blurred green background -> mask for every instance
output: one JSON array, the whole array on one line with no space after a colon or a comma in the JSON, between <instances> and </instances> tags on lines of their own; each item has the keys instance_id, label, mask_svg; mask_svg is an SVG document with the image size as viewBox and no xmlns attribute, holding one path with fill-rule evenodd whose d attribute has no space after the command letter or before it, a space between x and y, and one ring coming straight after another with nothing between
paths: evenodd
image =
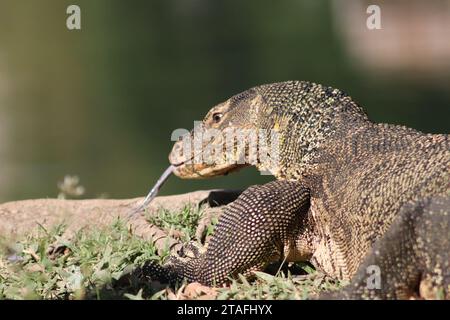
<instances>
[{"instance_id":1,"label":"blurred green background","mask_svg":"<svg viewBox=\"0 0 450 320\"><path fill-rule=\"evenodd\" d=\"M0 201L57 196L57 183L67 174L78 175L87 191L85 197L97 197L105 194L112 199L143 196L167 166L171 132L177 128L192 128L194 120L200 120L210 107L252 86L286 80L310 80L342 89L363 105L373 120L407 125L428 132L448 133L450 126L450 1L329 1L325 0L253 1L163 0L159 1L65 0L0 0ZM201 181L170 179L161 194L190 191L202 188L238 188L270 180L251 168L227 177ZM66 29L66 7L75 3L81 7L81 30ZM380 4L382 30L369 30L366 26L368 4Z\"/></svg>"}]
</instances>

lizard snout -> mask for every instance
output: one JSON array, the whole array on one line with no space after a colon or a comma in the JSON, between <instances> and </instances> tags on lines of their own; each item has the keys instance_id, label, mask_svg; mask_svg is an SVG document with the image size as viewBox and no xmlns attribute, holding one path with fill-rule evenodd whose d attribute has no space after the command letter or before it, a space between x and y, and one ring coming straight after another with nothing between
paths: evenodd
<instances>
[{"instance_id":1,"label":"lizard snout","mask_svg":"<svg viewBox=\"0 0 450 320\"><path fill-rule=\"evenodd\" d=\"M185 179L200 179L223 175L225 175L232 171L235 171L243 167L247 166L247 164L242 164L222 162L209 159L202 153L198 156L197 162L194 156L194 150L186 146L181 140L175 143L169 156L169 161L174 167L173 173L180 178Z\"/></svg>"},{"instance_id":2,"label":"lizard snout","mask_svg":"<svg viewBox=\"0 0 450 320\"><path fill-rule=\"evenodd\" d=\"M169 155L169 160L170 164L176 167L181 165L191 159L191 154L185 156L186 151L184 150L183 149L183 145L182 141L177 141L174 145Z\"/></svg>"},{"instance_id":3,"label":"lizard snout","mask_svg":"<svg viewBox=\"0 0 450 320\"><path fill-rule=\"evenodd\" d=\"M180 178L189 179L202 178L196 171L200 168L195 168L195 165L193 163L193 151L188 147L184 144L182 139L174 144L173 148L169 155L169 160L170 164L174 166L174 170L173 173Z\"/></svg>"}]
</instances>

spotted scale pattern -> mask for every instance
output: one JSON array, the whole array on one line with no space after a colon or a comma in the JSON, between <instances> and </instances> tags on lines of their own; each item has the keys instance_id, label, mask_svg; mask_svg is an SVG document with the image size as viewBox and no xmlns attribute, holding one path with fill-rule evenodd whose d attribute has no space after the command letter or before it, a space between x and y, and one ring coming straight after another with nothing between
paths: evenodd
<instances>
[{"instance_id":1,"label":"spotted scale pattern","mask_svg":"<svg viewBox=\"0 0 450 320\"><path fill-rule=\"evenodd\" d=\"M206 252L199 252L202 250L192 250L192 244L188 244L188 252L197 251L190 256L183 253L178 256L172 256L166 264L162 266L152 263L146 264L145 273L156 275L156 277L173 283L185 278L191 282L195 281L207 285L220 284L226 281L228 277L236 276L240 273L250 276L252 271L262 270L268 263L284 260L285 246L298 246L299 233L303 232L307 219L307 214L309 206L309 191L297 182L275 181L264 185L250 187L240 195L238 199L227 206L220 218L215 233L209 243ZM307 248L308 244L304 244L302 248Z\"/></svg>"},{"instance_id":2,"label":"spotted scale pattern","mask_svg":"<svg viewBox=\"0 0 450 320\"><path fill-rule=\"evenodd\" d=\"M227 276L261 267L281 256L276 252L283 252L288 259L309 261L333 278L358 281L357 275L361 273L361 265L366 258L374 257L373 245L380 246L381 255L375 260L383 266L383 273L392 275L381 290L367 294L360 290L342 297L381 297L404 298L408 292L418 294L423 282L435 287L445 279L445 252L450 252L449 237L445 224L449 221L450 210L447 199L450 195L450 137L445 134L427 134L402 126L372 123L361 106L340 90L304 81L289 81L255 87L235 96L213 108L204 119L204 125L221 130L231 127L276 130L280 136L280 158L278 163L255 163L258 169L271 171L280 183L251 188L222 215L222 222L216 229L217 234L204 255L195 262L171 263L163 270L178 276L207 283L222 283ZM218 169L214 164L192 166L188 163L177 166L176 174L182 178L210 177L234 171L234 167ZM299 216L283 203L274 202L269 194L277 194L277 188L309 203L309 208L296 226L289 224ZM216 112L222 112L223 122L213 123L210 116ZM249 208L258 208L260 219L253 220L254 213L247 215ZM425 254L427 250L444 258L435 260ZM407 204L417 205L409 211L417 214L403 213ZM425 264L413 263L414 257L428 260ZM429 209L428 199L435 206L441 203L439 209ZM171 163L181 163L180 159L171 154ZM421 237L414 229L422 226ZM419 274L412 282L409 274ZM443 285L444 296L450 289ZM437 202L433 199L437 196L445 197ZM290 227L285 229L284 219ZM420 247L417 243L430 243ZM299 187L291 186L295 181ZM209 142L220 144L219 140Z\"/></svg>"}]
</instances>

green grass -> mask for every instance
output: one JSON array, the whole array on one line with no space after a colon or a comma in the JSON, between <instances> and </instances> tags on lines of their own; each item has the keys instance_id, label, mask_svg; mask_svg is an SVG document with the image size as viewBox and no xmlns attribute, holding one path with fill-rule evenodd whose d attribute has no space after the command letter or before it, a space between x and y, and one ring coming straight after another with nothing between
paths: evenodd
<instances>
[{"instance_id":1,"label":"green grass","mask_svg":"<svg viewBox=\"0 0 450 320\"><path fill-rule=\"evenodd\" d=\"M62 238L65 226L61 225L49 230L40 227L35 234L15 242L10 239L0 238L0 299L170 299L182 294L186 286L173 290L168 290L157 282L152 283L139 281L131 276L125 281L121 281L121 275L130 273L135 267L150 259L161 260L153 244L132 234L121 221L117 220L112 226L99 230L81 230L69 241ZM210 298L223 299L304 299L322 290L337 289L339 284L327 280L319 282L312 277L306 279L279 272L276 277L265 273L258 273L255 281L249 282L242 277L234 281L227 287L215 289ZM187 207L175 213L162 210L154 217L150 218L151 222L165 229L174 229L182 231L184 241L192 239L198 222L201 216L201 210ZM296 265L302 270L313 275L315 271L307 265Z\"/></svg>"},{"instance_id":2,"label":"green grass","mask_svg":"<svg viewBox=\"0 0 450 320\"><path fill-rule=\"evenodd\" d=\"M186 205L181 211L177 212L172 212L168 210L164 209L160 209L155 215L148 216L147 219L150 223L159 227L167 231L172 230L176 230L181 233L181 239L186 242L194 239L196 229L199 221L202 215L202 211L201 208L189 205Z\"/></svg>"},{"instance_id":3,"label":"green grass","mask_svg":"<svg viewBox=\"0 0 450 320\"><path fill-rule=\"evenodd\" d=\"M10 243L2 239L0 267L0 298L15 299L72 299L93 298L97 299L110 298L120 298L126 293L140 288L129 287L124 290L111 287L112 280L118 280L125 269L149 259L158 259L153 245L131 234L119 220L109 228L102 230L79 232L70 242L61 240L60 236L64 230L64 226L59 226L51 230L40 229L37 236L30 236L20 242ZM59 249L54 253L48 252L55 246Z\"/></svg>"},{"instance_id":4,"label":"green grass","mask_svg":"<svg viewBox=\"0 0 450 320\"><path fill-rule=\"evenodd\" d=\"M335 290L340 287L339 283L321 277L315 278L313 273L301 278L293 276L289 273L287 275L280 273L275 276L259 271L256 275L257 280L250 283L241 276L238 281L234 280L229 287L219 290L218 299L297 299L306 299L314 296L324 290Z\"/></svg>"}]
</instances>

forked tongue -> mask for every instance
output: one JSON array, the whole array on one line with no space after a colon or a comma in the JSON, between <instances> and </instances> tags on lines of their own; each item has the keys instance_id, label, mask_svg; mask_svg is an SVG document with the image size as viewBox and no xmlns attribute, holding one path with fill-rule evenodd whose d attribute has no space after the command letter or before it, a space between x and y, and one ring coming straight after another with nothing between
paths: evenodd
<instances>
[{"instance_id":1,"label":"forked tongue","mask_svg":"<svg viewBox=\"0 0 450 320\"><path fill-rule=\"evenodd\" d=\"M130 212L130 216L134 215L135 214L144 210L149 204L157 195L160 189L168 178L172 175L173 172L175 167L171 164L164 172L153 187L151 189L147 195L143 202L139 207L135 209Z\"/></svg>"}]
</instances>

